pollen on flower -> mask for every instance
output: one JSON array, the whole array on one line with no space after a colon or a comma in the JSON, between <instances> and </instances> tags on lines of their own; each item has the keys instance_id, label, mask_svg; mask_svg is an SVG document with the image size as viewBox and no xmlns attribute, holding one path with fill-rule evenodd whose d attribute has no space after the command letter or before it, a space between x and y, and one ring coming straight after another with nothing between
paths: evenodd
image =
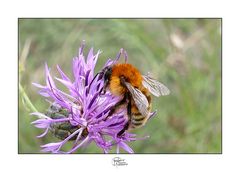
<instances>
[{"instance_id":1,"label":"pollen on flower","mask_svg":"<svg viewBox=\"0 0 240 172\"><path fill-rule=\"evenodd\" d=\"M105 94L100 94L104 84L104 82L101 75L94 75L94 69L100 54L99 50L95 55L93 48L90 49L86 58L83 54L84 48L84 44L82 44L79 50L79 53L77 57L73 58L72 65L73 79L71 79L63 72L59 66L56 67L61 77L54 80L50 74L50 70L46 63L45 65L46 85L41 85L36 83L32 83L37 87L40 88L39 94L46 98L51 102L51 105L45 113L35 112L31 114L40 118L31 123L37 127L45 130L39 137L43 137L50 132L59 139L59 142L49 143L41 146L43 152L62 153L72 153L84 146L88 146L92 142L93 142L106 153L112 150L115 146L118 153L120 147L131 154L133 151L126 143L137 140L136 135L126 131L124 135L120 137L117 136L117 133L122 130L127 121L126 114L126 108L122 108L109 118L106 118L111 108L120 101L120 98L108 92ZM68 90L68 92L64 92L56 87L55 81L59 82L65 86ZM72 142L72 149L65 151L62 150L63 145L68 142ZM104 68L116 62L113 60L109 59L103 67Z\"/></svg>"}]
</instances>

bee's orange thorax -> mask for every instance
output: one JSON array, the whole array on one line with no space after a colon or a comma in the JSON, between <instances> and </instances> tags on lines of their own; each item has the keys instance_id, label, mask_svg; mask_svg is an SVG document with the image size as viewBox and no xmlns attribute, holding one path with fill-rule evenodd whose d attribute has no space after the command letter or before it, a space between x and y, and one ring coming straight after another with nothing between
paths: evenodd
<instances>
[{"instance_id":1,"label":"bee's orange thorax","mask_svg":"<svg viewBox=\"0 0 240 172\"><path fill-rule=\"evenodd\" d=\"M125 93L126 92L126 88L121 85L120 81L120 77L123 76L125 78L126 82L130 83L133 86L138 88L142 86L142 76L138 69L133 66L134 65L124 63L122 64L117 64L112 67L112 74L110 80L110 90L113 94L117 95L121 95Z\"/></svg>"}]
</instances>

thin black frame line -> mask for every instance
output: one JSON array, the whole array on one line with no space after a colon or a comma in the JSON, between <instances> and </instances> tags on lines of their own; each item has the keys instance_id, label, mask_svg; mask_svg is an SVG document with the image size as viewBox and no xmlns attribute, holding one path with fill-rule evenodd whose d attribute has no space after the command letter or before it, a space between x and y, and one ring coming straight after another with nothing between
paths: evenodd
<instances>
[{"instance_id":1,"label":"thin black frame line","mask_svg":"<svg viewBox=\"0 0 240 172\"><path fill-rule=\"evenodd\" d=\"M78 17L55 17L57 18L53 17L18 17L18 19L47 19L45 20L52 19L221 19L222 21L222 17L178 17L180 18L176 17L148 17L149 18L143 17L116 17L112 18L108 17L82 17L84 18Z\"/></svg>"}]
</instances>

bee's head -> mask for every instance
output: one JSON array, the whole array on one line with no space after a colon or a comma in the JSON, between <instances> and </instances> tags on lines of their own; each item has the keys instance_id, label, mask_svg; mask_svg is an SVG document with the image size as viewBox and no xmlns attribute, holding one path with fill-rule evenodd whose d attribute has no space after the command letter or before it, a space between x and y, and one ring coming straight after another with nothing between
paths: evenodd
<instances>
[{"instance_id":1,"label":"bee's head","mask_svg":"<svg viewBox=\"0 0 240 172\"><path fill-rule=\"evenodd\" d=\"M105 82L109 82L112 72L112 67L110 66L106 67L105 67L102 72L103 72L104 83Z\"/></svg>"},{"instance_id":2,"label":"bee's head","mask_svg":"<svg viewBox=\"0 0 240 172\"><path fill-rule=\"evenodd\" d=\"M101 91L100 90L101 94L105 94L106 90L106 89L108 86L110 82L110 80L112 73L112 66L109 66L105 67L102 71L102 73L104 81L104 85Z\"/></svg>"},{"instance_id":3,"label":"bee's head","mask_svg":"<svg viewBox=\"0 0 240 172\"><path fill-rule=\"evenodd\" d=\"M105 93L107 86L109 85L110 79L112 72L112 66L108 66L104 68L99 72L95 75L90 84L89 87L88 92L93 82L97 77L98 76L99 76L98 79L103 79L104 83L104 85L100 92L103 93Z\"/></svg>"}]
</instances>

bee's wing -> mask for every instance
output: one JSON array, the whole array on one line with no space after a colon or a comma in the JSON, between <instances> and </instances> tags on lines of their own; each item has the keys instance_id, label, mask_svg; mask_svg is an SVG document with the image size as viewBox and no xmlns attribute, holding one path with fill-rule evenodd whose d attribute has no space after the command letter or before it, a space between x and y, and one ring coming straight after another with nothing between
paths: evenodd
<instances>
[{"instance_id":1,"label":"bee's wing","mask_svg":"<svg viewBox=\"0 0 240 172\"><path fill-rule=\"evenodd\" d=\"M142 75L143 79L142 83L144 87L148 89L153 95L157 96L157 97L166 95L170 94L170 90L163 84L156 80L148 76L144 75Z\"/></svg>"},{"instance_id":2,"label":"bee's wing","mask_svg":"<svg viewBox=\"0 0 240 172\"><path fill-rule=\"evenodd\" d=\"M147 109L149 105L148 101L146 97L139 89L135 88L130 84L126 82L126 84L125 82L127 88L130 92L133 99L140 113L144 116L145 116L149 115L149 111Z\"/></svg>"}]
</instances>

